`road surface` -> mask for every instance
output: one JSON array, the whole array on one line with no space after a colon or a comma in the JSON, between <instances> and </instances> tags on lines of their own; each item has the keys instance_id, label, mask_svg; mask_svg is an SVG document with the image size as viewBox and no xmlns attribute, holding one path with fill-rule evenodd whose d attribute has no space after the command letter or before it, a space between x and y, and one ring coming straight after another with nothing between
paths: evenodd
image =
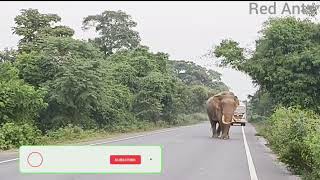
<instances>
[{"instance_id":1,"label":"road surface","mask_svg":"<svg viewBox=\"0 0 320 180\"><path fill-rule=\"evenodd\" d=\"M210 138L210 126L208 122L195 125L169 129L146 133L139 135L117 139L101 141L94 144L145 145L163 145L163 174L69 174L65 175L57 174L20 174L18 167L17 157L16 153L0 153L0 180L97 180L145 180L149 179L154 180L216 180L220 179L227 180L295 180L297 178L289 173L285 168L277 163L267 148L258 139L255 135L255 129L248 123L246 127L236 126L231 127L231 139L227 140L215 139Z\"/></svg>"}]
</instances>

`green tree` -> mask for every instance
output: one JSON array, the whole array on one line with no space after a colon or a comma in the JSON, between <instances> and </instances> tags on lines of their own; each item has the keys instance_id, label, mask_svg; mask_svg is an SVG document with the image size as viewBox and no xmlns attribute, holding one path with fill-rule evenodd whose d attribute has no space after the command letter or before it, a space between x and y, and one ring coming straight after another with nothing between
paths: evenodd
<instances>
[{"instance_id":1,"label":"green tree","mask_svg":"<svg viewBox=\"0 0 320 180\"><path fill-rule=\"evenodd\" d=\"M320 88L319 70L320 66L320 42L320 35L319 31L320 25L307 20L296 19L292 17L286 18L277 18L268 20L265 24L261 32L261 38L257 40L255 50L250 57L246 57L242 47L241 49L238 43L231 40L223 41L215 50L215 55L222 58L222 64L227 64L249 74L253 78L254 82L270 93L270 97L278 104L286 106L299 105L305 108L310 108L319 111L320 107L320 96L318 92Z\"/></svg>"},{"instance_id":2,"label":"green tree","mask_svg":"<svg viewBox=\"0 0 320 180\"><path fill-rule=\"evenodd\" d=\"M185 61L169 61L171 67L171 71L173 75L180 79L181 81L187 85L202 85L210 88L219 91L227 90L228 88L225 84L221 82L221 74L213 70L209 69L209 70L205 68L195 64L196 63Z\"/></svg>"},{"instance_id":3,"label":"green tree","mask_svg":"<svg viewBox=\"0 0 320 180\"><path fill-rule=\"evenodd\" d=\"M91 116L95 121L99 128L105 128L108 130L117 130L121 126L125 126L121 128L129 128L134 126L136 120L134 115L132 112L132 108L133 96L134 96L126 86L117 83L109 80L105 80L104 83L104 91L100 95L98 99L98 105L92 112Z\"/></svg>"},{"instance_id":4,"label":"green tree","mask_svg":"<svg viewBox=\"0 0 320 180\"><path fill-rule=\"evenodd\" d=\"M151 72L149 75L141 79L139 83L139 92L138 92L134 101L134 110L137 116L141 118L142 119L156 121L160 120L160 118L163 113L163 110L166 102L162 102L169 99L165 99L167 94L166 95L166 91L169 79L165 76L158 72Z\"/></svg>"},{"instance_id":5,"label":"green tree","mask_svg":"<svg viewBox=\"0 0 320 180\"><path fill-rule=\"evenodd\" d=\"M248 107L248 111L250 118L250 120L257 121L265 120L268 117L272 114L275 108L275 103L269 92L265 91L267 90L258 89L258 90L253 96L249 96L250 103L249 103Z\"/></svg>"},{"instance_id":6,"label":"green tree","mask_svg":"<svg viewBox=\"0 0 320 180\"><path fill-rule=\"evenodd\" d=\"M139 33L133 29L137 26L137 23L132 20L131 16L122 11L104 11L103 13L96 15L91 15L84 18L83 23L83 29L89 29L90 27L94 27L95 31L99 33L99 37L97 37L92 41L103 51L105 55L110 55L118 50L123 49L131 49L135 48L139 45L140 41Z\"/></svg>"},{"instance_id":7,"label":"green tree","mask_svg":"<svg viewBox=\"0 0 320 180\"><path fill-rule=\"evenodd\" d=\"M23 52L18 55L16 65L20 71L22 78L27 82L37 87L41 86L45 82L53 80L59 72L63 71L61 68L67 64L69 60L76 59L86 59L97 60L101 59L103 55L94 47L90 44L86 42L78 40L75 40L69 37L46 37L39 45L35 46L30 46L30 52Z\"/></svg>"},{"instance_id":8,"label":"green tree","mask_svg":"<svg viewBox=\"0 0 320 180\"><path fill-rule=\"evenodd\" d=\"M208 88L204 86L194 85L196 86L191 87L192 96L191 97L191 103L192 111L190 112L203 112L205 109L205 103L208 98Z\"/></svg>"},{"instance_id":9,"label":"green tree","mask_svg":"<svg viewBox=\"0 0 320 180\"><path fill-rule=\"evenodd\" d=\"M36 89L19 79L18 74L18 70L14 67L8 62L0 63L0 124L7 122L24 123L28 123L33 124L38 116L39 112L46 107L47 104L43 100L45 92L43 89L34 90Z\"/></svg>"},{"instance_id":10,"label":"green tree","mask_svg":"<svg viewBox=\"0 0 320 180\"><path fill-rule=\"evenodd\" d=\"M19 48L25 51L29 48L30 45L34 46L41 42L42 39L47 36L66 37L70 37L74 35L74 30L66 26L54 26L54 24L60 22L62 18L55 14L42 14L36 9L22 9L21 14L15 17L14 20L16 25L13 29L13 33L23 37L19 42Z\"/></svg>"},{"instance_id":11,"label":"green tree","mask_svg":"<svg viewBox=\"0 0 320 180\"><path fill-rule=\"evenodd\" d=\"M0 63L3 62L14 62L16 60L17 52L17 51L13 49L6 48L2 51L0 51Z\"/></svg>"},{"instance_id":12,"label":"green tree","mask_svg":"<svg viewBox=\"0 0 320 180\"><path fill-rule=\"evenodd\" d=\"M146 77L148 75L152 72L159 72L163 74L167 74L168 55L164 53L150 53L148 48L137 48L133 50L128 50L116 53L113 55L107 58L105 68L112 74L111 78L116 79L118 83L128 86L132 92L138 92L139 90L138 85L140 78Z\"/></svg>"},{"instance_id":13,"label":"green tree","mask_svg":"<svg viewBox=\"0 0 320 180\"><path fill-rule=\"evenodd\" d=\"M159 116L163 113L163 107L168 105L164 98L168 90L167 86L169 82L168 78L171 78L167 73L167 64L168 58L167 54L161 53L153 53L149 52L148 48L144 47L142 48L137 48L133 50L127 50L116 53L108 57L104 64L104 69L107 69L109 81L113 80L117 83L128 88L132 94L132 111L139 119L146 120L155 120L163 118Z\"/></svg>"},{"instance_id":14,"label":"green tree","mask_svg":"<svg viewBox=\"0 0 320 180\"><path fill-rule=\"evenodd\" d=\"M174 112L178 114L190 114L192 111L193 113L192 105L193 107L192 97L193 95L189 85L188 86L178 79L179 80L175 81L175 86L173 95L173 104Z\"/></svg>"},{"instance_id":15,"label":"green tree","mask_svg":"<svg viewBox=\"0 0 320 180\"><path fill-rule=\"evenodd\" d=\"M55 129L72 124L86 128L91 128L97 126L101 128L105 126L113 127L130 117L132 119L130 111L131 103L129 99L131 95L129 89L117 83L108 70L114 68L109 66L109 62L102 63L103 54L91 44L83 41L75 40L69 37L55 37L49 36L43 40L39 46L31 47L32 52L24 52L19 55L16 62L16 67L20 68L20 75L29 83L37 87L42 87L48 90L45 100L49 104L47 109L40 114L40 120L38 125L42 130Z\"/></svg>"},{"instance_id":16,"label":"green tree","mask_svg":"<svg viewBox=\"0 0 320 180\"><path fill-rule=\"evenodd\" d=\"M221 66L230 66L235 69L242 70L247 66L243 66L243 61L245 60L244 53L244 48L239 47L239 43L234 41L230 39L224 39L220 44L220 45L215 48L213 53L217 58L223 57L219 64Z\"/></svg>"},{"instance_id":17,"label":"green tree","mask_svg":"<svg viewBox=\"0 0 320 180\"><path fill-rule=\"evenodd\" d=\"M62 126L66 126L68 124L81 125L85 127L89 126L94 124L89 117L91 112L98 104L99 93L104 90L103 88L101 75L97 68L100 64L87 60L89 59L71 59L67 62L61 67L61 71L56 74L56 78L48 83L46 86L49 90L47 96L47 100L49 104L48 112L46 110L45 116L51 118L42 118L45 120L50 120L54 121L54 126L58 127Z\"/></svg>"},{"instance_id":18,"label":"green tree","mask_svg":"<svg viewBox=\"0 0 320 180\"><path fill-rule=\"evenodd\" d=\"M95 125L94 120L90 118L92 110L99 105L98 100L100 93L105 92L102 76L104 75L100 68L99 62L101 62L102 54L89 43L77 40L67 37L50 37L45 38L39 46L33 47L31 53L23 52L17 57L16 66L20 70L22 78L29 83L37 87L45 88L48 92L45 98L49 105L47 109L41 113L40 122L38 126L43 130L64 126L70 123L86 127Z\"/></svg>"}]
</instances>

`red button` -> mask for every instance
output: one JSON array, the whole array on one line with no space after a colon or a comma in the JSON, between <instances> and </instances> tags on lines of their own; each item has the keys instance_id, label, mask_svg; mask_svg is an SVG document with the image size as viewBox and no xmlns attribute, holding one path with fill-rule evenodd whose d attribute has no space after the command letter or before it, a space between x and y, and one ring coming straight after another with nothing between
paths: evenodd
<instances>
[{"instance_id":1,"label":"red button","mask_svg":"<svg viewBox=\"0 0 320 180\"><path fill-rule=\"evenodd\" d=\"M110 155L110 164L141 164L141 156L139 155Z\"/></svg>"}]
</instances>

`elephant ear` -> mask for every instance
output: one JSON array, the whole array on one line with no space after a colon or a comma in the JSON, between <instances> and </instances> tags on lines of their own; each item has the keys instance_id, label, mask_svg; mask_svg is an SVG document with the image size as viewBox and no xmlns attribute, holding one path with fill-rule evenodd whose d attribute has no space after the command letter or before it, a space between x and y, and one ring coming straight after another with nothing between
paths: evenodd
<instances>
[{"instance_id":1,"label":"elephant ear","mask_svg":"<svg viewBox=\"0 0 320 180\"><path fill-rule=\"evenodd\" d=\"M225 95L225 92L220 92L222 93L219 93L215 95L214 94L215 107L218 109L222 109L222 105L221 102Z\"/></svg>"}]
</instances>

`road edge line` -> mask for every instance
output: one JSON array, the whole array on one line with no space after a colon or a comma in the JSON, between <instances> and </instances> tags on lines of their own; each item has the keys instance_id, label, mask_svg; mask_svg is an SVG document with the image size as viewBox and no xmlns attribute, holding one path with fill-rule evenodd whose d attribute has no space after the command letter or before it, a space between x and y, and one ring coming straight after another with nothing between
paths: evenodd
<instances>
[{"instance_id":1,"label":"road edge line","mask_svg":"<svg viewBox=\"0 0 320 180\"><path fill-rule=\"evenodd\" d=\"M251 180L258 180L257 173L256 175L256 170L254 165L250 151L247 141L246 136L244 131L244 127L242 126L243 141L244 143L247 159Z\"/></svg>"}]
</instances>

